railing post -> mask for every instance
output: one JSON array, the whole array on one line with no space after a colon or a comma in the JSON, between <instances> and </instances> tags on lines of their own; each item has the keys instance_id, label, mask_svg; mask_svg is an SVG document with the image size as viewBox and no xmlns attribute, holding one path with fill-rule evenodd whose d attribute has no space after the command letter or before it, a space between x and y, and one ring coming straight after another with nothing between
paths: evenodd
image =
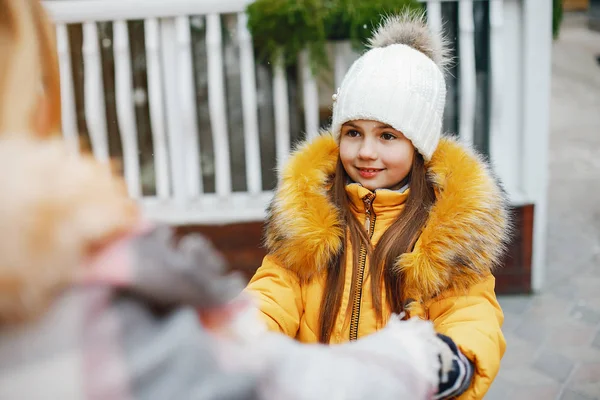
<instances>
[{"instance_id":1,"label":"railing post","mask_svg":"<svg viewBox=\"0 0 600 400\"><path fill-rule=\"evenodd\" d=\"M184 163L185 167L187 196L192 199L196 198L203 192L202 177L202 170L200 162L200 152L198 128L196 118L196 107L195 87L192 57L190 24L187 15L175 18L176 51L177 57L177 83L181 123L183 131L181 137L181 144L185 147L182 154L185 158Z\"/></svg>"},{"instance_id":2,"label":"railing post","mask_svg":"<svg viewBox=\"0 0 600 400\"><path fill-rule=\"evenodd\" d=\"M145 33L145 45L147 57L147 69L148 89L150 120L152 135L154 154L154 159L156 182L156 192L158 197L163 200L168 199L171 194L171 186L168 150L167 133L165 125L165 113L163 100L164 92L162 88L162 72L160 54L160 29L158 20L154 18L149 18L144 21Z\"/></svg>"},{"instance_id":3,"label":"railing post","mask_svg":"<svg viewBox=\"0 0 600 400\"><path fill-rule=\"evenodd\" d=\"M546 242L547 210L548 160L550 90L552 30L552 2L547 0L523 0L522 6L523 14L523 81L522 148L522 188L526 195L535 201L533 254L532 267L532 287L534 291L538 291L542 288L544 281Z\"/></svg>"},{"instance_id":4,"label":"railing post","mask_svg":"<svg viewBox=\"0 0 600 400\"><path fill-rule=\"evenodd\" d=\"M84 62L84 92L85 100L84 104L86 120L92 146L93 153L96 158L104 162L108 162L109 158L109 152L105 108L105 102L100 51L98 41L98 36L97 27L95 22L87 22L83 24L83 39L82 50Z\"/></svg>"},{"instance_id":5,"label":"railing post","mask_svg":"<svg viewBox=\"0 0 600 400\"><path fill-rule=\"evenodd\" d=\"M319 132L319 107L317 83L310 64L311 63L310 56L307 50L301 52L299 59L299 65L301 70L302 82L302 93L304 109L306 138L310 139L316 137Z\"/></svg>"},{"instance_id":6,"label":"railing post","mask_svg":"<svg viewBox=\"0 0 600 400\"><path fill-rule=\"evenodd\" d=\"M169 155L171 179L173 191L173 199L178 207L183 207L189 200L189 194L187 185L184 140L183 122L181 119L181 114L177 71L176 23L174 18L165 18L160 20L160 48L163 86L162 86L165 104Z\"/></svg>"},{"instance_id":7,"label":"railing post","mask_svg":"<svg viewBox=\"0 0 600 400\"><path fill-rule=\"evenodd\" d=\"M252 194L255 195L262 191L262 182L260 152L260 140L258 120L257 94L256 77L255 58L253 50L253 42L247 27L247 17L245 13L238 13L238 37L240 49L241 79L244 133L244 142L246 161L246 179L248 191Z\"/></svg>"},{"instance_id":8,"label":"railing post","mask_svg":"<svg viewBox=\"0 0 600 400\"><path fill-rule=\"evenodd\" d=\"M284 65L283 57L280 57L278 62L275 63L273 77L273 100L275 120L275 134L276 156L278 176L281 176L281 172L290 151L290 133L289 104L286 71Z\"/></svg>"},{"instance_id":9,"label":"railing post","mask_svg":"<svg viewBox=\"0 0 600 400\"><path fill-rule=\"evenodd\" d=\"M61 99L62 105L61 110L62 128L65 138L76 153L79 151L79 137L77 125L77 120L72 70L71 54L67 26L64 24L57 24L56 28L57 42L57 48L59 59L60 75Z\"/></svg>"},{"instance_id":10,"label":"railing post","mask_svg":"<svg viewBox=\"0 0 600 400\"><path fill-rule=\"evenodd\" d=\"M475 29L473 15L473 2L470 0L463 0L458 3L459 11L459 41L460 61L459 65L460 73L460 116L459 137L466 143L473 144L475 119L476 97L476 77L475 54L474 33Z\"/></svg>"},{"instance_id":11,"label":"railing post","mask_svg":"<svg viewBox=\"0 0 600 400\"><path fill-rule=\"evenodd\" d=\"M523 132L522 127L522 113L525 108L522 96L523 84L523 18L520 0L504 0L500 10L495 0L490 5L490 58L490 70L492 82L491 93L490 148L490 157L495 171L501 179L504 186L513 199L517 197L524 198L525 194L522 188L522 160L521 153ZM502 12L502 27L501 32L498 25L499 11ZM502 111L501 115L496 114L500 108Z\"/></svg>"},{"instance_id":12,"label":"railing post","mask_svg":"<svg viewBox=\"0 0 600 400\"><path fill-rule=\"evenodd\" d=\"M141 197L142 193L139 161L138 136L138 132L133 101L133 92L131 72L131 61L127 22L121 20L113 22L113 30L114 42L113 46L115 62L115 75L116 97L118 124L122 143L124 171L125 177L130 195L135 198Z\"/></svg>"},{"instance_id":13,"label":"railing post","mask_svg":"<svg viewBox=\"0 0 600 400\"><path fill-rule=\"evenodd\" d=\"M490 7L489 15L490 25L490 76L491 80L490 91L490 113L489 136L489 146L492 162L497 161L497 155L502 156L508 153L502 150L503 136L505 122L505 112L507 108L502 106L507 98L504 77L508 76L506 69L505 47L507 39L507 31L504 18L504 0L490 0ZM496 172L500 173L498 164L496 162Z\"/></svg>"},{"instance_id":14,"label":"railing post","mask_svg":"<svg viewBox=\"0 0 600 400\"><path fill-rule=\"evenodd\" d=\"M216 192L224 199L228 199L232 192L230 159L229 148L228 127L225 92L225 80L223 66L223 56L222 43L221 20L220 14L209 14L206 18L207 23L206 34L208 86L208 101L211 124L216 168L215 175Z\"/></svg>"}]
</instances>

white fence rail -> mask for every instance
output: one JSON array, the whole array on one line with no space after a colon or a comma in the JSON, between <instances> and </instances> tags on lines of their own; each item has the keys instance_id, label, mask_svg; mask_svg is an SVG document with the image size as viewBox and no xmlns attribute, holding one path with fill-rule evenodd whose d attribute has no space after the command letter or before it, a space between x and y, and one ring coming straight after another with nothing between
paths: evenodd
<instances>
[{"instance_id":1,"label":"white fence rail","mask_svg":"<svg viewBox=\"0 0 600 400\"><path fill-rule=\"evenodd\" d=\"M72 52L67 27L71 24L82 24L83 90L85 119L93 152L100 160L108 160L109 152L101 54L97 22L112 23L115 85L115 100L125 176L131 195L139 199L150 218L176 224L215 224L261 220L272 194L265 186L261 173L261 135L258 121L257 70L251 37L246 27L245 0L47 0L45 5L56 23L60 67L64 134L74 147L78 146ZM544 84L542 92L548 94L549 72L536 77L534 70L549 63L550 38L541 40L541 53L538 57L523 51L536 52L546 24L540 21L549 14L550 6L543 0L489 0L489 132L490 154L497 172L515 202L531 201L545 206L545 184L534 183L534 176L546 177L545 148L531 149L538 143L546 144L547 126L540 132L534 132L535 120L547 120L547 101L535 92ZM467 142L472 142L477 108L475 44L473 5L477 0L426 0L429 26L434 30L444 29L442 7L445 2L458 1L458 48L459 136ZM246 191L234 191L232 185L232 161L226 93L228 81L225 73L221 14L237 14L236 33L240 75ZM144 20L148 104L154 165L155 195L143 195L135 110L135 90L132 83L132 62L127 21ZM194 16L202 16L205 26L208 113L214 158L214 192L207 192L203 186L202 153L199 144L199 130L189 18ZM291 129L289 78L283 68L275 67L271 84L276 165L280 167L290 151ZM299 92L305 130L307 137L317 136L320 125L319 109L332 93L320 93L319 81L310 73L308 56L303 52L299 57ZM333 48L333 82L337 86L352 61L347 43L338 43ZM545 215L536 216L536 235L545 224ZM525 84L524 79L533 79L538 85ZM538 157L540 165L525 157ZM529 107L538 114L531 116Z\"/></svg>"}]
</instances>

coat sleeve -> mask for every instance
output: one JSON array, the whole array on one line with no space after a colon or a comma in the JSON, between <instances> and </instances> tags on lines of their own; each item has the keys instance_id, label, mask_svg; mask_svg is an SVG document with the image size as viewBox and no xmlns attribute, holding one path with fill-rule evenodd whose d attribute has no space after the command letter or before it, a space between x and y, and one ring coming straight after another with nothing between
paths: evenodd
<instances>
[{"instance_id":1,"label":"coat sleeve","mask_svg":"<svg viewBox=\"0 0 600 400\"><path fill-rule=\"evenodd\" d=\"M447 293L440 296L438 300L433 300L428 306L429 318L438 332L450 337L457 345L465 356L476 365L472 383L468 390L459 397L460 400L467 400L482 399L493 381L498 372L501 359L505 351L506 343L501 328L504 317L494 291L495 279L491 274L481 282L472 286L466 294Z\"/></svg>"},{"instance_id":2,"label":"coat sleeve","mask_svg":"<svg viewBox=\"0 0 600 400\"><path fill-rule=\"evenodd\" d=\"M259 308L270 330L282 333L292 338L296 337L300 324L300 319L304 312L303 308L302 289L299 281L297 277L294 273L283 267L271 256L266 256L262 263L249 283L246 289L256 300Z\"/></svg>"}]
</instances>

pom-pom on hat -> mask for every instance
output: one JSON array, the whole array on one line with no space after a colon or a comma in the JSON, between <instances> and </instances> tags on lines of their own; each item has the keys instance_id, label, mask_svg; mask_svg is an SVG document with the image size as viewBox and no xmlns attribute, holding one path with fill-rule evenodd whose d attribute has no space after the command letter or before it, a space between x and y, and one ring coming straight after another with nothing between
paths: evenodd
<instances>
[{"instance_id":1,"label":"pom-pom on hat","mask_svg":"<svg viewBox=\"0 0 600 400\"><path fill-rule=\"evenodd\" d=\"M389 125L404 134L413 144L426 161L430 160L438 144L441 133L446 91L444 70L449 61L445 38L440 35L433 34L428 27L423 13L405 13L400 15L387 17L369 41L369 50L355 61L345 76L340 87L334 97L332 128L332 133L339 138L341 128L344 123L354 120L375 120Z\"/></svg>"}]
</instances>

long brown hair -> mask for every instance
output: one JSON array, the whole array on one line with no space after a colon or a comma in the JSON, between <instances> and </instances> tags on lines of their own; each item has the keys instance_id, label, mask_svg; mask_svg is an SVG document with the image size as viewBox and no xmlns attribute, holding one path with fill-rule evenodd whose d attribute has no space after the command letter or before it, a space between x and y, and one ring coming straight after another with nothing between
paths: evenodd
<instances>
[{"instance_id":1,"label":"long brown hair","mask_svg":"<svg viewBox=\"0 0 600 400\"><path fill-rule=\"evenodd\" d=\"M60 78L53 26L50 22L39 0L0 0L0 133L31 132L43 137L59 133L61 123Z\"/></svg>"},{"instance_id":2,"label":"long brown hair","mask_svg":"<svg viewBox=\"0 0 600 400\"><path fill-rule=\"evenodd\" d=\"M392 312L398 313L403 310L401 283L401 277L394 267L396 261L401 254L411 251L427 220L429 210L436 200L432 182L428 177L423 157L416 151L408 178L410 190L404 209L381 237L376 247L372 246L366 230L352 213L348 196L345 189L348 176L339 158L329 193L330 199L339 210L341 218L347 229L347 239L343 243L343 250L331 258L329 263L320 313L320 342L329 343L335 320L341 306L346 268L346 247L349 241L352 250L352 260L353 276L350 297L354 297L358 289L356 284L361 246L365 248L369 259L373 301L377 318L383 321L382 281L386 289L386 297Z\"/></svg>"}]
</instances>

